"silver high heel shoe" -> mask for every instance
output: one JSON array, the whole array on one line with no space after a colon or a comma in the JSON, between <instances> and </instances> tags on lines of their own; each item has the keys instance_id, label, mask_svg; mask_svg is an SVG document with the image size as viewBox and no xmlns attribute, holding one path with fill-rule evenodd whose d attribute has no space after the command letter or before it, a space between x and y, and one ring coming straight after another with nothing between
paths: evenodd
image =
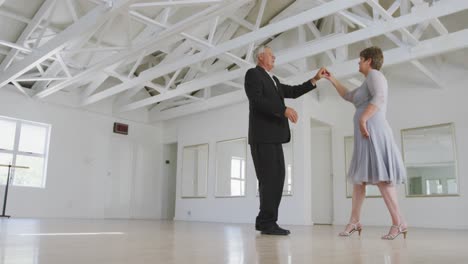
<instances>
[{"instance_id":1,"label":"silver high heel shoe","mask_svg":"<svg viewBox=\"0 0 468 264\"><path fill-rule=\"evenodd\" d=\"M360 237L362 231L362 227L360 223L358 222L354 223L350 223L345 227L352 226L352 229L348 232L344 231L339 233L339 236L346 237L348 237L352 235L353 233L357 231Z\"/></svg>"},{"instance_id":2,"label":"silver high heel shoe","mask_svg":"<svg viewBox=\"0 0 468 264\"><path fill-rule=\"evenodd\" d=\"M399 233L391 234L390 233L381 237L382 239L387 240L394 240L398 235L403 234L404 239L406 239L407 233L408 232L407 228L402 229L402 224L398 225L392 225L391 228L397 228Z\"/></svg>"}]
</instances>

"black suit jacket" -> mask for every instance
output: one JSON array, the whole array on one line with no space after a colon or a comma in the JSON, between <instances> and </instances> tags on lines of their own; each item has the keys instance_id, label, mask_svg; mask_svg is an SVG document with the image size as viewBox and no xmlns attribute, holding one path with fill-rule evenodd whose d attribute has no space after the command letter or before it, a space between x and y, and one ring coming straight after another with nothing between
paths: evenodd
<instances>
[{"instance_id":1,"label":"black suit jacket","mask_svg":"<svg viewBox=\"0 0 468 264\"><path fill-rule=\"evenodd\" d=\"M288 120L284 115L286 108L283 98L297 98L310 91L316 88L309 80L300 85L292 86L281 84L277 78L273 77L276 82L278 89L277 90L273 81L263 67L258 66L248 70L245 76L245 89L249 102L249 144L270 143L285 143L290 141L290 130Z\"/></svg>"}]
</instances>

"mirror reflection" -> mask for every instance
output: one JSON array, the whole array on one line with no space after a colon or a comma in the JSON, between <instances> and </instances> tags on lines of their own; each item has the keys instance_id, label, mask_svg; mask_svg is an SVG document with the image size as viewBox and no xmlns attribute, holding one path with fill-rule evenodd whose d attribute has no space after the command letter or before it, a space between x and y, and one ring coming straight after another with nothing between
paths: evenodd
<instances>
[{"instance_id":1,"label":"mirror reflection","mask_svg":"<svg viewBox=\"0 0 468 264\"><path fill-rule=\"evenodd\" d=\"M285 180L283 190L283 196L291 196L292 194L293 173L293 142L292 131L291 133L291 141L285 144L283 144L283 149L285 164L285 171L286 169Z\"/></svg>"},{"instance_id":2,"label":"mirror reflection","mask_svg":"<svg viewBox=\"0 0 468 264\"><path fill-rule=\"evenodd\" d=\"M247 141L244 137L240 139L238 139L216 142L216 190L215 195L218 197L234 197L245 196L246 178L246 171Z\"/></svg>"},{"instance_id":3,"label":"mirror reflection","mask_svg":"<svg viewBox=\"0 0 468 264\"><path fill-rule=\"evenodd\" d=\"M454 125L452 123L402 130L403 157L407 171L408 178L406 186L408 196L433 196L458 195L457 164L455 145L455 138Z\"/></svg>"},{"instance_id":4,"label":"mirror reflection","mask_svg":"<svg viewBox=\"0 0 468 264\"><path fill-rule=\"evenodd\" d=\"M182 198L189 198L206 197L207 191L208 156L209 148L208 144L204 144L200 145L192 146L187 146L183 148L182 173L182 187L181 194Z\"/></svg>"}]
</instances>

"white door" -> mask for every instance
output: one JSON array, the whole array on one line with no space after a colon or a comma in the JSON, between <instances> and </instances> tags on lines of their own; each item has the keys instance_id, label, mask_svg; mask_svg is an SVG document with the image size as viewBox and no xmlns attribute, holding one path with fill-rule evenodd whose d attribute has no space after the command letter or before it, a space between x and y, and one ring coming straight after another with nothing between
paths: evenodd
<instances>
[{"instance_id":1,"label":"white door","mask_svg":"<svg viewBox=\"0 0 468 264\"><path fill-rule=\"evenodd\" d=\"M331 224L333 220L333 190L332 159L331 128L324 125L318 125L313 123L311 129L311 151L312 203L312 220L314 224Z\"/></svg>"},{"instance_id":2,"label":"white door","mask_svg":"<svg viewBox=\"0 0 468 264\"><path fill-rule=\"evenodd\" d=\"M118 218L127 219L131 217L131 212L132 196L134 173L135 169L134 162L134 144L129 140L122 136L116 136L111 139L111 143L109 155L110 159L108 173L106 181L107 190L106 195L105 212L105 218Z\"/></svg>"}]
</instances>

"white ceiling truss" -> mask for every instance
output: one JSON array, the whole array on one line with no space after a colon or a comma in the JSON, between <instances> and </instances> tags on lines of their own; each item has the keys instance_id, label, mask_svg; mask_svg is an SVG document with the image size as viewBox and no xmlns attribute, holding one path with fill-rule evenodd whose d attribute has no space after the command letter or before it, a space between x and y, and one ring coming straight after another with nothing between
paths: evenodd
<instances>
[{"instance_id":1,"label":"white ceiling truss","mask_svg":"<svg viewBox=\"0 0 468 264\"><path fill-rule=\"evenodd\" d=\"M337 77L346 78L349 83L356 85L360 82L355 77L357 57L350 58L350 46L357 43L369 46L375 38L384 36L394 47L385 51L385 66L409 62L438 87L444 89L444 82L419 59L468 47L468 27L451 33L439 19L468 9L468 1L452 0L427 1L419 0L398 0L384 5L377 0L297 0L265 23L265 11L272 0L168 0L152 1L122 0L63 0L73 22L64 28L53 25L50 18L61 0L45 0L31 19L0 8L0 15L27 24L16 42L0 40L0 53L5 56L0 65L0 88L11 84L24 95L40 100L66 89L76 91L82 107L112 98L114 113L142 110L150 111L151 121L165 120L246 100L242 80L246 70L254 66L252 55L255 45L273 43L295 30L293 44L276 50L276 66L283 73L278 75L285 81L298 81L310 78L321 62L326 61ZM86 1L93 7L84 14L76 5L76 1ZM422 38L430 27L437 35ZM120 36L118 41L107 41L110 34Z\"/></svg>"}]
</instances>

